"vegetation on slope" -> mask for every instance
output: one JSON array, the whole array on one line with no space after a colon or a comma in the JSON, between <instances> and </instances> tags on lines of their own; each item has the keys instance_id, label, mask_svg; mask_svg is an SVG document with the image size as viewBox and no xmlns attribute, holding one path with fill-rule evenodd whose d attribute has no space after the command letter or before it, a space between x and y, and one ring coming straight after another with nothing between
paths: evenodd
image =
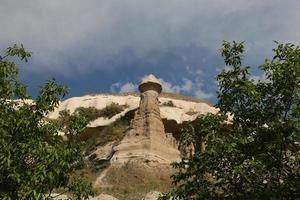
<instances>
[{"instance_id":1,"label":"vegetation on slope","mask_svg":"<svg viewBox=\"0 0 300 200\"><path fill-rule=\"evenodd\" d=\"M129 127L130 123L130 119L126 117L123 117L118 119L114 122L109 125L104 127L86 128L85 132L83 133L90 135L89 139L86 142L86 148L87 152L88 152L99 146L102 146L109 142L114 141L119 141L123 138L125 134L125 130Z\"/></svg>"},{"instance_id":2,"label":"vegetation on slope","mask_svg":"<svg viewBox=\"0 0 300 200\"><path fill-rule=\"evenodd\" d=\"M94 107L77 107L74 112L73 115L79 114L78 115L85 117L88 122L93 121L99 117L110 118L122 112L128 106L124 105L120 105L116 103L113 102L102 109L98 109ZM71 115L69 110L64 110L59 112L60 116L59 120L66 121Z\"/></svg>"},{"instance_id":3,"label":"vegetation on slope","mask_svg":"<svg viewBox=\"0 0 300 200\"><path fill-rule=\"evenodd\" d=\"M116 120L116 121L105 127L99 127L89 128L89 127L84 130L83 135L87 135L89 136L85 142L83 149L88 159L86 162L85 169L80 170L78 173L83 176L87 178L89 181L94 182L96 178L100 175L100 173L110 165L109 160L98 160L92 157L91 158L91 153L98 148L110 142L118 142L124 137L126 129L129 127L130 122L130 118L126 117L123 117Z\"/></svg>"},{"instance_id":4,"label":"vegetation on slope","mask_svg":"<svg viewBox=\"0 0 300 200\"><path fill-rule=\"evenodd\" d=\"M106 118L110 118L119 113L123 111L127 106L122 106L118 104L113 102L114 103L112 103L104 108L100 111L100 116Z\"/></svg>"},{"instance_id":5,"label":"vegetation on slope","mask_svg":"<svg viewBox=\"0 0 300 200\"><path fill-rule=\"evenodd\" d=\"M111 195L121 200L139 200L147 193L151 191L158 191L165 192L169 190L171 186L171 182L170 175L175 171L168 165L164 165L148 166L140 163L130 162L121 167L110 167L106 173L105 182L109 185L106 187L100 188L99 192L103 192Z\"/></svg>"},{"instance_id":6,"label":"vegetation on slope","mask_svg":"<svg viewBox=\"0 0 300 200\"><path fill-rule=\"evenodd\" d=\"M174 105L173 101L169 100L170 101L165 102L160 105L170 107L175 107L175 103Z\"/></svg>"}]
</instances>

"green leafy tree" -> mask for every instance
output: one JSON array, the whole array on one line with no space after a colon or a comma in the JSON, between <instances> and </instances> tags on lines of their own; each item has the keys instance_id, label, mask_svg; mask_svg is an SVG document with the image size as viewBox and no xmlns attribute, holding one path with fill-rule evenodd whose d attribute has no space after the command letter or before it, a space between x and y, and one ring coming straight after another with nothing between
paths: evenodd
<instances>
[{"instance_id":1,"label":"green leafy tree","mask_svg":"<svg viewBox=\"0 0 300 200\"><path fill-rule=\"evenodd\" d=\"M281 44L276 42L277 48L273 49L274 55L273 59L267 60L260 67L265 74L266 80L253 81L248 67L241 65L244 51L244 44L236 42L224 42L221 51L225 64L231 68L223 71L216 77L219 83L218 102L216 107L220 109L219 113L200 116L192 131L185 131L183 137L183 143L187 145L191 143L195 145L195 154L189 157L184 157L181 162L173 164L178 171L173 177L174 188L161 199L167 199L171 196L175 199L280 199L296 199L300 197L300 65L300 47L292 44ZM202 144L206 149L198 147Z\"/></svg>"},{"instance_id":2,"label":"green leafy tree","mask_svg":"<svg viewBox=\"0 0 300 200\"><path fill-rule=\"evenodd\" d=\"M76 111L75 112L71 114L69 110L63 110L59 112L59 115L58 119L53 123L56 123L64 133L68 133L67 135L69 140L73 142L75 142L78 135L83 132L86 127L90 121L86 115L82 115L82 114Z\"/></svg>"},{"instance_id":3,"label":"green leafy tree","mask_svg":"<svg viewBox=\"0 0 300 200\"><path fill-rule=\"evenodd\" d=\"M18 69L16 65L13 61L15 56L27 62L27 59L32 55L22 47L15 45L6 50L4 56L0 57L0 199L8 200L9 199L52 199L51 194L54 192L59 193L67 193L71 195L76 199L87 199L89 195L94 195L90 184L82 178L76 176L74 172L83 166L83 159L79 144L74 143L70 140L65 142L60 139L58 132L64 130L57 123L53 123L46 120L45 116L57 106L61 97L65 96L67 92L65 88L59 85L53 80L47 81L40 91L38 97L31 102L27 101L30 97L26 90L26 86L19 81L18 76ZM66 131L67 135L72 134L76 134L82 129L79 120L74 122L74 128Z\"/></svg>"}]
</instances>

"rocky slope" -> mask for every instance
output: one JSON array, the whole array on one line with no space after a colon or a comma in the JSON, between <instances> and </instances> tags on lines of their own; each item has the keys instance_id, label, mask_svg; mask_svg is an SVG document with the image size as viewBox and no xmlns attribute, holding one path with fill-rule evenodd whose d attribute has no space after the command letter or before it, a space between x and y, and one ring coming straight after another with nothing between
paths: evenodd
<instances>
[{"instance_id":1,"label":"rocky slope","mask_svg":"<svg viewBox=\"0 0 300 200\"><path fill-rule=\"evenodd\" d=\"M149 196L154 196L150 192L156 190L163 192L167 190L170 185L170 176L175 171L170 167L169 163L180 159L178 148L176 145L176 140L180 133L180 129L196 119L199 115L207 113L216 113L217 109L207 102L179 95L166 93L161 93L152 100L147 100L143 103L139 94L135 93L126 93L122 94L92 94L79 97L74 97L61 102L54 112L50 113L47 117L51 119L57 119L61 110L69 110L72 114L78 107L92 107L100 110L114 103L123 106L124 110L110 118L100 117L90 122L87 127L83 137L89 146L86 152L86 158L92 163L89 169L86 169L85 175L87 174L93 182L94 187L99 191L112 195L120 200L125 199L131 200L146 199L156 199ZM119 166L114 164L121 160L123 164ZM153 92L150 92L150 98ZM144 135L138 135L143 132Z\"/></svg>"},{"instance_id":2,"label":"rocky slope","mask_svg":"<svg viewBox=\"0 0 300 200\"><path fill-rule=\"evenodd\" d=\"M61 102L54 112L50 113L48 117L54 119L56 119L59 115L59 111L65 110L70 110L71 114L77 107L94 107L98 109L102 109L108 105L112 103L116 103L127 107L124 111L116 115L109 119L105 118L99 118L89 124L88 127L106 126L127 113L138 108L140 99L139 94L135 93L123 93L121 94L97 94L87 95L80 97L74 97ZM167 120L176 122L177 124L181 124L185 122L194 120L199 114L204 114L209 112L213 113L217 112L217 109L207 102L196 99L189 97L173 94L166 93L162 93L159 97L160 105L160 110L161 118Z\"/></svg>"}]
</instances>

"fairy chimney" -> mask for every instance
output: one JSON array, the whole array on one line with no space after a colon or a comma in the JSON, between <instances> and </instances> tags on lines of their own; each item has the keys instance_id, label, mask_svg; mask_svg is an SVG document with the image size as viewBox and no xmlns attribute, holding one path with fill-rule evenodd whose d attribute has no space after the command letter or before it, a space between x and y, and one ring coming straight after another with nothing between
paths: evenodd
<instances>
[{"instance_id":1,"label":"fairy chimney","mask_svg":"<svg viewBox=\"0 0 300 200\"><path fill-rule=\"evenodd\" d=\"M159 102L158 97L162 90L161 84L157 78L154 75L150 74L143 79L139 86L140 96L140 102L138 110L135 113L134 119L131 121L131 125L124 138L119 145L115 147L115 153L111 161L113 163L125 163L130 160L135 159L143 159L149 161L153 161L163 163L168 163L179 160L180 156L178 149L171 144L169 138L167 138L162 120L160 116Z\"/></svg>"}]
</instances>

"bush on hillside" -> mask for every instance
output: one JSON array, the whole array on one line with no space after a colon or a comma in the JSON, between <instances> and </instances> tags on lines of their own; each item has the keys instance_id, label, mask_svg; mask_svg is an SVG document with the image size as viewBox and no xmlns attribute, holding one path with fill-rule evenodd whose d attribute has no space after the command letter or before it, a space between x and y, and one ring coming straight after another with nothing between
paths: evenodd
<instances>
[{"instance_id":1,"label":"bush on hillside","mask_svg":"<svg viewBox=\"0 0 300 200\"><path fill-rule=\"evenodd\" d=\"M101 110L97 109L93 107L78 107L77 109L76 107L75 113L78 113L83 116L89 121L92 121L100 117L102 117L102 113Z\"/></svg>"},{"instance_id":2,"label":"bush on hillside","mask_svg":"<svg viewBox=\"0 0 300 200\"><path fill-rule=\"evenodd\" d=\"M110 118L123 111L126 107L127 106L121 105L118 104L113 102L114 103L112 103L101 110L100 115L101 113L101 117L108 118Z\"/></svg>"},{"instance_id":3,"label":"bush on hillside","mask_svg":"<svg viewBox=\"0 0 300 200\"><path fill-rule=\"evenodd\" d=\"M169 101L162 103L162 106L175 107L175 103L174 105L173 101L169 100Z\"/></svg>"}]
</instances>

